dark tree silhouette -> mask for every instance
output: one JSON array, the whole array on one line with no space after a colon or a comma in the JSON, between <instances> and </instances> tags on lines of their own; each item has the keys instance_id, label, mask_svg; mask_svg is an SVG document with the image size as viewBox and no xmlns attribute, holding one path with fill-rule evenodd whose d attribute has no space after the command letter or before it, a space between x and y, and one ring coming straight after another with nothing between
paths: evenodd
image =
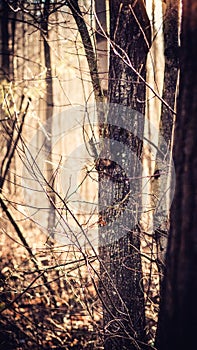
<instances>
[{"instance_id":1,"label":"dark tree silhouette","mask_svg":"<svg viewBox=\"0 0 197 350\"><path fill-rule=\"evenodd\" d=\"M175 196L171 212L171 224L169 241L166 262L166 272L164 280L163 287L156 344L157 349L162 350L175 350L192 349L196 348L196 342L197 324L196 320L197 306L197 235L196 231L197 225L197 198L196 194L197 172L197 140L196 136L197 132L197 125L196 121L197 109L197 12L196 1L188 0L184 0L183 3L181 45L180 64L180 87L177 105L178 108L176 122L174 150L174 158L176 173L176 189Z\"/></svg>"}]
</instances>

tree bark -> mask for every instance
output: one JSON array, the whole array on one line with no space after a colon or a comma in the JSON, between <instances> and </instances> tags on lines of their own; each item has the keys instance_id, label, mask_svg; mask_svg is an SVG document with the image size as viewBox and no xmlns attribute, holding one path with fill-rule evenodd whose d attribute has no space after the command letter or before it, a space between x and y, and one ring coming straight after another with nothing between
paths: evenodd
<instances>
[{"instance_id":1,"label":"tree bark","mask_svg":"<svg viewBox=\"0 0 197 350\"><path fill-rule=\"evenodd\" d=\"M163 286L156 343L157 350L173 350L194 349L196 345L197 321L196 323L197 305L197 236L196 232L197 222L197 198L196 194L197 172L197 140L196 136L197 132L197 125L196 121L197 109L197 101L195 97L197 94L197 10L196 1L188 0L184 0L183 3L181 45L180 68L180 86L177 104L177 116L175 134L174 159L176 172L176 187L175 196L171 212L171 224L166 263L166 271Z\"/></svg>"},{"instance_id":2,"label":"tree bark","mask_svg":"<svg viewBox=\"0 0 197 350\"><path fill-rule=\"evenodd\" d=\"M132 218L137 212L140 200L131 207L127 208L127 201L131 195L130 186L135 186L135 194L140 192L139 184L131 184L130 179L135 177L139 170L139 164L142 148L142 140L130 131L134 126L138 136L143 134L143 119L138 118L139 114L128 113L127 106L139 112L144 114L145 100L145 87L138 77L124 62L124 58L127 54L134 68L145 78L145 67L150 39L150 24L142 1L110 1L110 38L112 45L110 56L109 83L109 102L113 104L101 131L102 137L110 140L109 153L109 161L107 165L101 158L100 162L99 183L100 219L101 224L99 229L101 268L101 281L100 285L103 304L105 339L105 350L146 349L144 297L143 291L141 259L140 252L140 233L137 221L133 222ZM120 163L117 163L116 142L126 145L135 156L128 159L124 154L120 155ZM124 169L129 169L129 173L124 173ZM127 209L129 214L123 215ZM108 209L102 211L103 206ZM116 162L110 161L116 158ZM99 157L102 158L102 151Z\"/></svg>"},{"instance_id":3,"label":"tree bark","mask_svg":"<svg viewBox=\"0 0 197 350\"><path fill-rule=\"evenodd\" d=\"M178 44L179 36L179 0L166 0L166 8L163 12L164 21L163 25L164 43L165 68L164 73L164 81L162 97L165 102L175 111L176 109L176 102L177 84L179 64L179 42ZM160 210L162 214L162 218L158 216L154 226L156 229L155 235L156 239L158 256L158 266L160 273L163 272L165 257L167 246L167 242L169 222L169 210L171 199L171 192L169 188L172 175L171 170L172 164L169 163L167 168L162 169L161 160L157 162L158 154L156 157L156 166L155 171L159 168L165 175L160 177L158 181L154 182L153 193L157 193L159 186L162 190L164 195L160 204ZM163 156L165 160L167 157L171 160L165 153L171 155L171 151L173 138L173 128L175 117L175 113L173 114L166 105L162 104L161 113L159 139L159 149L163 151L164 155ZM162 146L165 140L165 150Z\"/></svg>"}]
</instances>

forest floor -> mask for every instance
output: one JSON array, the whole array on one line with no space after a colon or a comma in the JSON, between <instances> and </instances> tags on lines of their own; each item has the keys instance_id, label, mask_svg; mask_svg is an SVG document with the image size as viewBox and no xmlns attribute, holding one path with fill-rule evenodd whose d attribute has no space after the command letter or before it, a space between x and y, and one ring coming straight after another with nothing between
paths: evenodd
<instances>
[{"instance_id":1,"label":"forest floor","mask_svg":"<svg viewBox=\"0 0 197 350\"><path fill-rule=\"evenodd\" d=\"M95 290L94 283L97 283L97 277L88 271L83 256L69 247L47 244L46 236L33 227L27 227L31 232L30 240L27 233L26 238L30 245L33 256L30 255L10 228L8 224L2 221L0 239L0 350L46 350L53 349L80 350L103 349L102 322L102 312L101 303ZM147 305L147 331L151 343L156 329L156 318L158 307L158 291L157 281L155 277L155 290L153 285L146 299ZM97 260L88 252L88 259L98 272L99 266Z\"/></svg>"}]
</instances>

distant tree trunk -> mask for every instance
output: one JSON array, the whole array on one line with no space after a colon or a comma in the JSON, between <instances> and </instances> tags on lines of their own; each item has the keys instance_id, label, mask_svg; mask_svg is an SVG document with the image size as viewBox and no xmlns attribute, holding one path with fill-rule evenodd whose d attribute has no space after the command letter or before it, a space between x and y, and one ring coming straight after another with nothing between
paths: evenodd
<instances>
[{"instance_id":1,"label":"distant tree trunk","mask_svg":"<svg viewBox=\"0 0 197 350\"><path fill-rule=\"evenodd\" d=\"M8 5L7 1L3 0L0 4L0 84L2 84L3 89L7 90L7 83L14 80L14 67L13 65L14 59L15 31L16 25L16 18L17 14L11 10ZM7 175L7 187L10 193L16 191L16 186L11 186L11 184L15 182L14 171L16 166L14 158L12 161L12 171L9 171ZM7 123L9 132L7 132L8 137L7 140L7 150L10 150L10 143L12 142L12 138L14 130L13 120L8 120ZM9 99L10 111L13 101L9 95Z\"/></svg>"},{"instance_id":2,"label":"distant tree trunk","mask_svg":"<svg viewBox=\"0 0 197 350\"><path fill-rule=\"evenodd\" d=\"M196 230L197 226L197 198L196 194L197 174L197 122L196 122L197 110L197 8L195 0L183 0L182 26L180 68L180 87L177 105L177 116L175 134L174 157L176 176L176 190L170 220L171 224L166 263L166 271L163 284L163 288L160 308L158 329L156 343L157 350L179 350L192 349L196 348L197 321L196 323L197 307L197 236Z\"/></svg>"},{"instance_id":3,"label":"distant tree trunk","mask_svg":"<svg viewBox=\"0 0 197 350\"><path fill-rule=\"evenodd\" d=\"M101 86L104 94L105 95L107 94L108 86L108 45L107 38L105 37L105 33L107 37L107 23L106 0L97 0L96 2L95 0L96 15L97 13L98 22L96 22L96 37L97 55L98 69Z\"/></svg>"},{"instance_id":4,"label":"distant tree trunk","mask_svg":"<svg viewBox=\"0 0 197 350\"><path fill-rule=\"evenodd\" d=\"M140 234L137 220L133 223L132 216L140 203L133 204L133 208L124 206L130 194L130 179L134 179L137 173L139 162L135 160L140 159L142 148L142 140L127 129L135 124L135 128L142 137L143 129L143 119L137 119L136 115L127 114L127 105L140 113L144 113L145 101L145 87L138 77L123 61L125 54L128 55L134 68L145 78L145 68L150 38L150 24L146 12L143 1L110 1L110 37L112 44L110 55L109 84L109 102L116 104L111 107L111 112L107 117L106 123L101 131L102 137L110 140L109 153L109 160L116 159L116 142L126 145L135 156L132 163L124 154L120 155L121 166L115 162L107 162L100 160L99 185L100 220L99 236L101 265L101 294L103 303L105 338L105 350L143 349L147 347L142 343L146 341L144 299L140 250ZM141 191L138 185L134 185L136 193ZM124 174L123 169L129 169L129 173ZM107 203L115 203L111 206L107 207ZM108 209L102 210L103 205ZM136 201L140 202L140 195ZM123 214L128 210L128 215ZM113 120L110 119L113 114Z\"/></svg>"},{"instance_id":5,"label":"distant tree trunk","mask_svg":"<svg viewBox=\"0 0 197 350\"><path fill-rule=\"evenodd\" d=\"M52 119L53 113L53 104L54 106L53 97L53 85L52 70L51 55L51 51L48 40L49 40L49 31L48 24L50 12L50 0L45 0L44 7L42 23L41 27L43 32L44 53L44 57L46 70L46 118L45 116L46 122L46 126L48 134L48 138L46 141L45 147L47 155L46 172L47 170L47 181L52 188L54 185L54 172L55 170L53 166L52 147L51 142L53 123ZM55 217L55 194L49 186L48 192L49 198L49 203L48 226L48 231L52 238L54 237Z\"/></svg>"},{"instance_id":6,"label":"distant tree trunk","mask_svg":"<svg viewBox=\"0 0 197 350\"><path fill-rule=\"evenodd\" d=\"M0 37L1 47L0 51L1 59L1 69L0 76L2 76L8 80L13 80L14 72L13 66L14 52L15 29L16 23L16 13L12 11L8 5L7 1L3 0L2 0L0 6L0 17L1 21L0 28Z\"/></svg>"},{"instance_id":7,"label":"distant tree trunk","mask_svg":"<svg viewBox=\"0 0 197 350\"><path fill-rule=\"evenodd\" d=\"M1 53L1 76L3 71L3 75L8 79L9 75L9 70L10 72L9 66L10 68L9 60L10 62L9 53L9 27L8 29L9 21L8 16L9 12L9 8L6 2L7 1L2 1L1 8Z\"/></svg>"}]
</instances>

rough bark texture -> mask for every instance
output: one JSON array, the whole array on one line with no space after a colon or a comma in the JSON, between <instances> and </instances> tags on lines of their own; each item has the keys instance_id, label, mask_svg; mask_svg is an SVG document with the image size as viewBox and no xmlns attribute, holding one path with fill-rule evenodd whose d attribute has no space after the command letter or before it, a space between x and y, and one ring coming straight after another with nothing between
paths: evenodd
<instances>
[{"instance_id":1,"label":"rough bark texture","mask_svg":"<svg viewBox=\"0 0 197 350\"><path fill-rule=\"evenodd\" d=\"M145 67L146 57L148 50L148 46L150 43L150 26L146 11L145 6L143 1L130 1L110 1L110 14L111 18L110 23L110 38L115 44L116 50L124 57L123 53L120 49L124 50L129 57L134 68L145 78ZM109 100L113 103L119 103L130 106L139 112L144 113L145 99L140 99L145 97L145 86L136 75L132 71L130 67L126 66L124 62L120 58L112 48L110 58L110 73L109 88Z\"/></svg>"},{"instance_id":2,"label":"rough bark texture","mask_svg":"<svg viewBox=\"0 0 197 350\"><path fill-rule=\"evenodd\" d=\"M159 350L175 350L196 349L196 344L197 324L196 320L197 308L197 236L196 232L197 224L197 198L196 194L197 172L197 155L196 151L197 147L197 125L196 121L197 109L197 5L195 0L184 0L183 5L182 24L180 74L180 88L177 106L178 110L177 115L175 134L174 159L176 172L176 191L172 209L171 210L171 225L166 264L166 273L163 286L156 346Z\"/></svg>"},{"instance_id":3,"label":"rough bark texture","mask_svg":"<svg viewBox=\"0 0 197 350\"><path fill-rule=\"evenodd\" d=\"M145 66L148 49L148 40L150 40L150 28L143 1L110 1L110 36L113 48L110 54L109 87L109 102L116 103L107 118L107 122L102 131L102 137L110 139L109 152L109 158L117 161L105 163L101 161L99 179L99 195L100 207L104 206L107 210L100 211L101 217L101 226L99 231L100 239L100 256L102 260L101 269L101 292L104 308L105 350L145 349L146 345L142 343L146 341L145 330L144 303L140 249L139 227L133 218L139 209L140 196L136 196L132 207L128 207L128 201L131 194L131 186L135 189L135 193L140 193L139 182L135 185L134 181L131 185L131 179L135 179L136 174L139 173L139 163L142 147L141 137L136 137L129 129L136 132L138 136L142 136L143 130L143 119L138 119L138 114L127 113L127 105L143 114L145 103L145 86L117 54L117 52L124 58L125 54L128 55L134 68L145 78ZM125 154L117 154L116 142L126 145L134 156L129 159ZM121 124L125 127L116 127Z\"/></svg>"}]
</instances>

